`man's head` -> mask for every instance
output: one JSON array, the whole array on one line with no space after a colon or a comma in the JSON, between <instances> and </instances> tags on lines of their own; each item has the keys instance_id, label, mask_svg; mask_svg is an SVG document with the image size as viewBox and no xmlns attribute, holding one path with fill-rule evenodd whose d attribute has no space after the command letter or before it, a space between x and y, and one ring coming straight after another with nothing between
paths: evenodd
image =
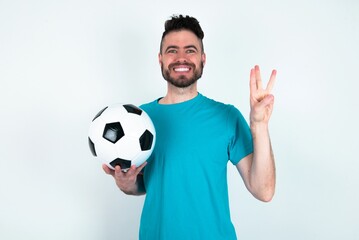
<instances>
[{"instance_id":1,"label":"man's head","mask_svg":"<svg viewBox=\"0 0 359 240\"><path fill-rule=\"evenodd\" d=\"M180 15L176 16L174 14L171 19L167 20L164 25L165 26L165 30L162 35L160 49L160 53L162 53L163 40L168 33L175 31L187 30L190 31L197 36L198 39L200 40L202 53L203 51L204 53L204 48L203 43L204 33L197 19L193 17Z\"/></svg>"},{"instance_id":2,"label":"man's head","mask_svg":"<svg viewBox=\"0 0 359 240\"><path fill-rule=\"evenodd\" d=\"M202 41L204 34L197 20L193 17L178 15L180 16L174 16L169 20L166 21L165 26L165 30L162 36L159 57L159 61L161 66L163 78L176 87L183 88L187 87L195 83L201 77L206 58Z\"/></svg>"}]
</instances>

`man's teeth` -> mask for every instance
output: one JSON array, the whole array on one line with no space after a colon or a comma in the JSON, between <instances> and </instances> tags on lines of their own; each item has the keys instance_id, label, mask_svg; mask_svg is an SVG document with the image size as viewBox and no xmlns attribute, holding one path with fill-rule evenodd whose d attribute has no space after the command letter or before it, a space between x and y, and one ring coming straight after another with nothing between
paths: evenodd
<instances>
[{"instance_id":1,"label":"man's teeth","mask_svg":"<svg viewBox=\"0 0 359 240\"><path fill-rule=\"evenodd\" d=\"M189 71L189 68L183 67L179 68L174 68L174 71L179 72L184 72Z\"/></svg>"}]
</instances>

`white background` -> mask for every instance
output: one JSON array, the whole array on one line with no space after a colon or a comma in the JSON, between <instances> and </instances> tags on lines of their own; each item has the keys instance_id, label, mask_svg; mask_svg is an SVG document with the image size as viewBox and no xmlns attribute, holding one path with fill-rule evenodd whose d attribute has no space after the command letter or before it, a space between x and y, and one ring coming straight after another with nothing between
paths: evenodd
<instances>
[{"instance_id":1,"label":"white background","mask_svg":"<svg viewBox=\"0 0 359 240\"><path fill-rule=\"evenodd\" d=\"M163 24L172 14L181 13L195 16L200 22L205 33L204 42L208 61L198 87L202 94L220 101L233 104L247 117L249 113L249 71L252 66L259 63L266 81L273 67L279 71L274 91L276 104L270 126L277 167L277 191L272 203L261 203L249 195L235 169L229 164L229 183L232 217L239 239L289 239L293 240L326 239L359 239L358 223L359 215L358 132L359 4L357 0L337 0L267 1L263 0L217 1L175 1L155 0L151 1L79 0L50 1L0 0L0 207L0 239L8 240L31 239L87 240L137 239L140 214L144 198L123 195L115 186L112 178L104 174L99 163L90 153L87 143L87 133L90 121L102 107L115 102L129 102L137 105L165 95L166 85L160 73L157 56Z\"/></svg>"}]
</instances>

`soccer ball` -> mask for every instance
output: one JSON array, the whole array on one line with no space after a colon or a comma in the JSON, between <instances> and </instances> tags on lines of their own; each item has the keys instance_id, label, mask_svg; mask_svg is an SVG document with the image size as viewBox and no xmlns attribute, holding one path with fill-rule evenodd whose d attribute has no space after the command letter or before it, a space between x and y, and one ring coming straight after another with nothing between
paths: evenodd
<instances>
[{"instance_id":1,"label":"soccer ball","mask_svg":"<svg viewBox=\"0 0 359 240\"><path fill-rule=\"evenodd\" d=\"M93 155L98 158L110 168L114 169L116 165L119 165L124 172L133 165L139 166L146 161L151 154L155 144L155 137L156 135L154 126L150 118L145 111L131 104L114 104L103 109L95 116L90 125L88 137L88 141L90 149Z\"/></svg>"}]
</instances>

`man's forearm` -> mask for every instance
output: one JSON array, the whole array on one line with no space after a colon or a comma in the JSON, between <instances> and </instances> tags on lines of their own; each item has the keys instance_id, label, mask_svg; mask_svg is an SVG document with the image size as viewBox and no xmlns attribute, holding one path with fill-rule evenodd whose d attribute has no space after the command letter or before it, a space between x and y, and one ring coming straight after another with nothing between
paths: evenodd
<instances>
[{"instance_id":1,"label":"man's forearm","mask_svg":"<svg viewBox=\"0 0 359 240\"><path fill-rule=\"evenodd\" d=\"M275 190L275 164L269 135L268 124L262 123L258 123L254 124L251 124L251 133L252 131L254 149L252 167L251 165L250 183L253 193L259 199L266 202L271 200L274 194Z\"/></svg>"}]
</instances>

